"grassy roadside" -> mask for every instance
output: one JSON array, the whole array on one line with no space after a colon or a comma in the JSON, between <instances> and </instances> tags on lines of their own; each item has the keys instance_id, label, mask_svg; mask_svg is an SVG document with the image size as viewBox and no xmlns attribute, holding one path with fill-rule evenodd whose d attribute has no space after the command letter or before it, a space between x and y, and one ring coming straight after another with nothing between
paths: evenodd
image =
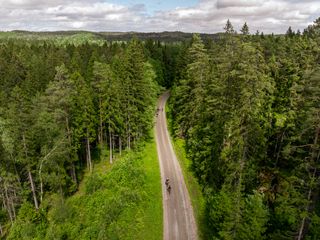
<instances>
[{"instance_id":1,"label":"grassy roadside","mask_svg":"<svg viewBox=\"0 0 320 240\"><path fill-rule=\"evenodd\" d=\"M139 234L131 239L138 239L163 240L163 219L162 196L162 192L160 174L160 170L157 153L156 145L154 137L144 146L143 154L142 152L143 167L146 174L146 181L145 190L148 195L148 200L144 206L144 211L143 222L145 227ZM154 134L154 131L151 132Z\"/></svg>"},{"instance_id":2,"label":"grassy roadside","mask_svg":"<svg viewBox=\"0 0 320 240\"><path fill-rule=\"evenodd\" d=\"M191 160L187 158L184 146L185 142L182 138L174 138L172 132L170 128L172 119L171 119L169 114L170 110L168 104L166 106L166 110L168 126L169 131L171 136L170 136L173 146L175 152L183 172L185 182L188 190L192 205L198 228L198 235L199 239L206 239L205 233L207 232L206 228L205 219L205 200L202 194L200 186L193 174L191 170Z\"/></svg>"},{"instance_id":3,"label":"grassy roadside","mask_svg":"<svg viewBox=\"0 0 320 240\"><path fill-rule=\"evenodd\" d=\"M154 137L154 131L152 131L152 137L147 142L140 146L138 152L133 153L138 160L141 161L141 166L145 174L143 182L143 194L145 195L143 200L139 205L139 209L133 208L129 208L128 212L125 215L123 221L131 222L138 227L136 228L129 228L125 229L128 239L138 239L145 240L143 239L158 240L163 239L163 216L161 184L160 170L155 140ZM108 153L104 153L105 160L100 162L95 165L94 174L104 174L109 171L110 171L113 166L109 163ZM78 193L77 194L84 195L88 177L88 173L86 173L85 180L81 182ZM117 154L117 159L121 161L121 157ZM125 153L124 158L131 153ZM139 229L139 231L135 230Z\"/></svg>"},{"instance_id":4,"label":"grassy roadside","mask_svg":"<svg viewBox=\"0 0 320 240\"><path fill-rule=\"evenodd\" d=\"M142 240L146 239L155 240L162 240L163 229L161 184L160 175L155 142L153 136L136 150L126 152L111 165L108 162L108 158L104 158L100 162L96 163L92 174L85 173L84 178L80 185L79 190L76 194L67 198L63 199L58 195L54 195L48 196L38 212L34 210L33 206L28 203L23 204L8 239L78 239L114 239L129 240L133 239Z\"/></svg>"}]
</instances>

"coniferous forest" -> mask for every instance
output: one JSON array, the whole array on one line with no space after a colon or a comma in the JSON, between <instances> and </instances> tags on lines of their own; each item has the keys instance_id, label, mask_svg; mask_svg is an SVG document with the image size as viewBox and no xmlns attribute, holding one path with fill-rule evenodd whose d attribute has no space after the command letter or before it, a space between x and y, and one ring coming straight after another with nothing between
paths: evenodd
<instances>
[{"instance_id":1,"label":"coniferous forest","mask_svg":"<svg viewBox=\"0 0 320 240\"><path fill-rule=\"evenodd\" d=\"M8 236L8 229L12 226L8 239L44 239L45 235L49 239L63 239L63 235L51 235L42 230L47 227L47 211L56 201L56 205L63 204L56 199L64 198L76 192L85 171L93 172L94 156L108 157L111 165L114 153L121 156L122 152L135 147L138 143L149 137L149 132L153 124L153 115L157 96L161 85L165 86L171 78L170 74L164 75L165 69L171 67L162 60L169 55L172 47L149 41L144 45L135 38L127 43L105 43L101 45L86 43L76 45L70 44L59 45L49 41L27 41L10 39L1 41L0 52L1 115L0 120L0 198L1 202L0 221L0 236ZM102 179L93 179L93 185L89 182L86 191L93 192L100 187ZM23 223L30 221L29 226L20 227ZM43 233L33 235L31 231L38 231ZM66 209L60 209L57 215L61 214ZM95 239L96 235L90 236ZM42 225L39 230L38 225Z\"/></svg>"},{"instance_id":2,"label":"coniferous forest","mask_svg":"<svg viewBox=\"0 0 320 240\"><path fill-rule=\"evenodd\" d=\"M294 32L291 28L283 35L250 33L250 24L245 23L238 34L229 19L222 33L213 38L202 38L197 33L189 40L170 42L162 42L151 39L141 41L137 38L127 41L96 41L70 42L45 39L1 38L0 45L0 238L7 239L130 239L126 234L126 227L139 229L139 222L132 226L117 220L126 209L142 203L147 194L143 188L145 179L144 170L130 152L141 148L149 138L153 127L157 96L166 89L171 91L168 110L173 138L184 139L187 156L192 162L191 169L200 185L205 201L203 224L207 226L202 234L204 239L280 239L320 239L320 18L302 32ZM94 172L95 165L103 158L108 158L110 166L124 155L128 160L115 166L106 178ZM90 175L84 186L86 195L94 196L92 202L79 194L86 174Z\"/></svg>"},{"instance_id":3,"label":"coniferous forest","mask_svg":"<svg viewBox=\"0 0 320 240\"><path fill-rule=\"evenodd\" d=\"M236 34L230 21L225 26L225 37L219 40L205 43L195 34L183 57L183 67L179 69L177 81L172 91L171 110L176 135L185 138L188 157L192 160L192 169L202 187L206 202L206 217L210 239L320 239L320 148L320 67L320 18L302 34L293 32L290 27L286 34L280 36L257 34L249 36L249 28L246 23L241 30L241 34Z\"/></svg>"}]
</instances>

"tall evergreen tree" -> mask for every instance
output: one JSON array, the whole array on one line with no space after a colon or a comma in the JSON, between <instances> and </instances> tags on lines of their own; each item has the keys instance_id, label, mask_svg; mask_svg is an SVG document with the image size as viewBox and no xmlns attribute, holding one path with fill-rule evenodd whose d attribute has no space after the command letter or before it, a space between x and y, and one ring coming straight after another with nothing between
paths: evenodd
<instances>
[{"instance_id":1,"label":"tall evergreen tree","mask_svg":"<svg viewBox=\"0 0 320 240\"><path fill-rule=\"evenodd\" d=\"M244 35L249 35L250 34L249 29L249 28L246 22L245 22L243 26L240 31L242 31L240 32Z\"/></svg>"},{"instance_id":2,"label":"tall evergreen tree","mask_svg":"<svg viewBox=\"0 0 320 240\"><path fill-rule=\"evenodd\" d=\"M224 28L225 32L225 33L230 34L234 34L235 32L235 31L232 24L230 20L228 19L226 24Z\"/></svg>"}]
</instances>

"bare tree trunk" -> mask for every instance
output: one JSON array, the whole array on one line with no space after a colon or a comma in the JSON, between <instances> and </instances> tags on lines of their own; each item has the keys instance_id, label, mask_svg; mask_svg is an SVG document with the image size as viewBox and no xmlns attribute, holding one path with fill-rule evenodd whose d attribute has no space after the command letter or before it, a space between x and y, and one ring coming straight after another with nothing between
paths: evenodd
<instances>
[{"instance_id":1,"label":"bare tree trunk","mask_svg":"<svg viewBox=\"0 0 320 240\"><path fill-rule=\"evenodd\" d=\"M89 136L89 132L87 128L86 146L87 157L87 161L88 167L90 172L92 172L92 165L91 154L90 147Z\"/></svg>"},{"instance_id":2,"label":"bare tree trunk","mask_svg":"<svg viewBox=\"0 0 320 240\"><path fill-rule=\"evenodd\" d=\"M0 236L3 236L3 229L0 221Z\"/></svg>"},{"instance_id":3,"label":"bare tree trunk","mask_svg":"<svg viewBox=\"0 0 320 240\"><path fill-rule=\"evenodd\" d=\"M34 201L35 208L38 210L39 208L38 202L36 194L35 185L33 180L32 175L30 170L28 170L28 176L31 187L32 192Z\"/></svg>"},{"instance_id":4,"label":"bare tree trunk","mask_svg":"<svg viewBox=\"0 0 320 240\"><path fill-rule=\"evenodd\" d=\"M122 146L121 137L119 134L119 153L121 157L122 151Z\"/></svg>"},{"instance_id":5,"label":"bare tree trunk","mask_svg":"<svg viewBox=\"0 0 320 240\"><path fill-rule=\"evenodd\" d=\"M44 163L53 152L57 149L60 144L60 143L56 145L41 159L39 169L38 175L39 173L40 187L40 203L42 203L43 197L43 192L44 194L43 187L43 183L42 172L42 168Z\"/></svg>"},{"instance_id":6,"label":"bare tree trunk","mask_svg":"<svg viewBox=\"0 0 320 240\"><path fill-rule=\"evenodd\" d=\"M115 150L115 136L113 132L112 134L112 145L113 153Z\"/></svg>"},{"instance_id":7,"label":"bare tree trunk","mask_svg":"<svg viewBox=\"0 0 320 240\"><path fill-rule=\"evenodd\" d=\"M127 118L126 125L126 140L127 148L130 149L130 138L129 140L130 136L130 133L128 120Z\"/></svg>"},{"instance_id":8,"label":"bare tree trunk","mask_svg":"<svg viewBox=\"0 0 320 240\"><path fill-rule=\"evenodd\" d=\"M103 100L99 99L99 106L100 112L99 110L100 124L99 122L100 127L98 137L99 139L98 140L101 146L101 150L102 149L103 143L103 118L101 110L102 108L102 101Z\"/></svg>"},{"instance_id":9,"label":"bare tree trunk","mask_svg":"<svg viewBox=\"0 0 320 240\"><path fill-rule=\"evenodd\" d=\"M15 209L13 201L13 197L11 193L9 196L7 186L5 190L6 191L7 205L11 213L12 219L15 219L16 218Z\"/></svg>"},{"instance_id":10,"label":"bare tree trunk","mask_svg":"<svg viewBox=\"0 0 320 240\"><path fill-rule=\"evenodd\" d=\"M36 193L35 186L32 176L31 171L32 170L28 169L28 176L31 187L32 192L34 201L35 208L38 210L39 207L37 198ZM27 159L28 155L27 149L25 136L24 134L22 135L24 148L25 154L25 156Z\"/></svg>"},{"instance_id":11,"label":"bare tree trunk","mask_svg":"<svg viewBox=\"0 0 320 240\"><path fill-rule=\"evenodd\" d=\"M77 187L78 184L76 174L75 165L73 161L72 160L71 167L71 175L72 179L76 185Z\"/></svg>"},{"instance_id":12,"label":"bare tree trunk","mask_svg":"<svg viewBox=\"0 0 320 240\"><path fill-rule=\"evenodd\" d=\"M16 212L14 204L14 202L15 201L11 200L12 211L14 219L16 219ZM15 189L13 189L13 190L14 199L18 198L17 197Z\"/></svg>"},{"instance_id":13,"label":"bare tree trunk","mask_svg":"<svg viewBox=\"0 0 320 240\"><path fill-rule=\"evenodd\" d=\"M21 179L17 169L16 163L16 159L14 158L12 153L10 153L10 156L14 163L13 166L14 164L14 170L19 184L21 187Z\"/></svg>"},{"instance_id":14,"label":"bare tree trunk","mask_svg":"<svg viewBox=\"0 0 320 240\"><path fill-rule=\"evenodd\" d=\"M40 186L40 203L42 203L43 199L43 186L42 173L41 175L42 169L42 163L44 162L41 162L39 170L39 174Z\"/></svg>"},{"instance_id":15,"label":"bare tree trunk","mask_svg":"<svg viewBox=\"0 0 320 240\"><path fill-rule=\"evenodd\" d=\"M66 122L66 126L68 142L70 148L71 148L72 142L71 136L71 132L69 126L69 120L67 116L65 120ZM70 172L72 180L73 180L76 185L78 185L76 175L75 166L73 161L71 161L71 172ZM69 156L70 158L71 160L71 156Z\"/></svg>"},{"instance_id":16,"label":"bare tree trunk","mask_svg":"<svg viewBox=\"0 0 320 240\"><path fill-rule=\"evenodd\" d=\"M128 137L127 142L129 143L127 143L129 151L131 148L131 131L130 124L129 122L128 133Z\"/></svg>"},{"instance_id":17,"label":"bare tree trunk","mask_svg":"<svg viewBox=\"0 0 320 240\"><path fill-rule=\"evenodd\" d=\"M12 209L13 218L16 219L16 214L15 210L14 201L12 197L10 199L11 210Z\"/></svg>"},{"instance_id":18,"label":"bare tree trunk","mask_svg":"<svg viewBox=\"0 0 320 240\"><path fill-rule=\"evenodd\" d=\"M113 162L113 157L112 153L113 155L112 148L112 135L110 126L110 122L109 125L109 156L110 154L109 159L111 165Z\"/></svg>"},{"instance_id":19,"label":"bare tree trunk","mask_svg":"<svg viewBox=\"0 0 320 240\"><path fill-rule=\"evenodd\" d=\"M126 121L127 139L127 146L130 151L131 140L130 137L131 132L130 125L130 99L129 101L130 91L128 87L128 91L127 95L128 93L127 104L128 110L127 115L128 113Z\"/></svg>"},{"instance_id":20,"label":"bare tree trunk","mask_svg":"<svg viewBox=\"0 0 320 240\"><path fill-rule=\"evenodd\" d=\"M9 199L8 194L7 187L8 186L4 185L5 195L5 199L3 199L3 204L9 215L9 217L12 224L14 220L13 215L11 209L11 207L9 203Z\"/></svg>"}]
</instances>

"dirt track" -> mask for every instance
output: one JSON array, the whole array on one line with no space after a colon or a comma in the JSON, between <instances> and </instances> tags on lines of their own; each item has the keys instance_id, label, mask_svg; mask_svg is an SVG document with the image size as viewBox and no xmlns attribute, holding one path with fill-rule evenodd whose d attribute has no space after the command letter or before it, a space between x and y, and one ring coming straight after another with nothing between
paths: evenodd
<instances>
[{"instance_id":1,"label":"dirt track","mask_svg":"<svg viewBox=\"0 0 320 240\"><path fill-rule=\"evenodd\" d=\"M175 154L170 140L166 122L165 107L166 102L169 96L169 93L165 93L160 98L158 104L159 111L156 124L156 137L158 156L160 164L162 183L163 207L163 213L164 235L163 240L197 240L197 229L191 204L188 192L184 180L180 166ZM166 190L165 179L170 178L171 191L170 193Z\"/></svg>"}]
</instances>

